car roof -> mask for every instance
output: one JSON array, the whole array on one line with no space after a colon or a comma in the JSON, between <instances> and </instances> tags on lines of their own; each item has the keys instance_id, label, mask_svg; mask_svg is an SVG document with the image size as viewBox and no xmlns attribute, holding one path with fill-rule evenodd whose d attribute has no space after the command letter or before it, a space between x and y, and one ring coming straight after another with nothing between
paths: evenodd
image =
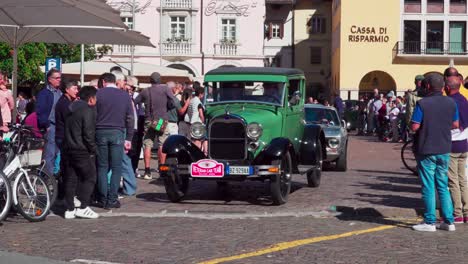
<instances>
[{"instance_id":1,"label":"car roof","mask_svg":"<svg viewBox=\"0 0 468 264\"><path fill-rule=\"evenodd\" d=\"M330 106L325 106L321 104L304 104L305 108L310 108L321 109L325 109L337 111L336 110L334 107Z\"/></svg>"},{"instance_id":2,"label":"car roof","mask_svg":"<svg viewBox=\"0 0 468 264\"><path fill-rule=\"evenodd\" d=\"M287 68L267 67L225 67L221 68L217 68L206 73L206 75L210 75L217 74L215 75L228 74L251 74L274 75L304 75L304 72L302 70L293 68Z\"/></svg>"}]
</instances>

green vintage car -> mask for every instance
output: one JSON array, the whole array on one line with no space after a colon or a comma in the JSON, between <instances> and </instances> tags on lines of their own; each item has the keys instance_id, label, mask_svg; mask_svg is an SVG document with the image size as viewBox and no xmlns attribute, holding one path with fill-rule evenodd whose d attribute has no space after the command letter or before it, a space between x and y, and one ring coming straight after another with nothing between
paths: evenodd
<instances>
[{"instance_id":1,"label":"green vintage car","mask_svg":"<svg viewBox=\"0 0 468 264\"><path fill-rule=\"evenodd\" d=\"M305 78L302 70L279 68L240 67L242 68L223 68L210 71L205 76L205 100L206 123L192 124L191 135L193 139L207 140L207 155L192 143L190 139L177 135L169 137L163 145L163 150L167 155L167 162L158 168L164 180L167 195L172 202L178 202L187 194L191 179L216 181L222 186L231 181L258 180L269 184L273 204L278 205L286 203L290 191L293 174L306 174L309 187L318 187L321 179L322 162L326 155L324 133L319 125L307 124L304 119L304 104Z\"/></svg>"}]
</instances>

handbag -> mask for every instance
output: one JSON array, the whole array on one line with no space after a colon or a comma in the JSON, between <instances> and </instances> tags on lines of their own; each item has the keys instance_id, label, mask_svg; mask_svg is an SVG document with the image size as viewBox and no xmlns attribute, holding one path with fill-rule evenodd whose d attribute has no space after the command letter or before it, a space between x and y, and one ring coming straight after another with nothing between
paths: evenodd
<instances>
[{"instance_id":1,"label":"handbag","mask_svg":"<svg viewBox=\"0 0 468 264\"><path fill-rule=\"evenodd\" d=\"M161 134L163 134L168 124L168 120L166 120L162 118L155 119L153 115L152 103L151 86L148 91L149 101L149 110L151 119L148 123L147 121L147 131L151 129L153 129L157 132Z\"/></svg>"}]
</instances>

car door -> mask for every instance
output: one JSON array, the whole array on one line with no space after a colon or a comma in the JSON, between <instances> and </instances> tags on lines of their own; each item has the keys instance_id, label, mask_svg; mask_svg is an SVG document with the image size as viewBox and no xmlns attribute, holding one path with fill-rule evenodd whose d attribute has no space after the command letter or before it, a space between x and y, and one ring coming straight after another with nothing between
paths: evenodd
<instances>
[{"instance_id":1,"label":"car door","mask_svg":"<svg viewBox=\"0 0 468 264\"><path fill-rule=\"evenodd\" d=\"M304 103L303 94L304 79L290 79L287 86L286 107L286 114L285 129L286 133L285 137L289 138L293 143L295 150L298 151L300 146L300 140L302 140L304 129Z\"/></svg>"}]
</instances>

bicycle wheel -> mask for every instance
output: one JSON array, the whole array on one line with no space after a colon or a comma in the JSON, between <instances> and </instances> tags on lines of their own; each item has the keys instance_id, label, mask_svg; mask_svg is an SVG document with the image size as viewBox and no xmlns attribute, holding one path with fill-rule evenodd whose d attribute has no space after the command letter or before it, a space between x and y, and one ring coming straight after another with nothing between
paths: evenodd
<instances>
[{"instance_id":1,"label":"bicycle wheel","mask_svg":"<svg viewBox=\"0 0 468 264\"><path fill-rule=\"evenodd\" d=\"M19 213L26 219L31 222L36 222L44 220L48 214L51 206L50 192L46 183L41 177L34 173L28 174L21 173L20 177L15 182L14 194L16 197L16 202L15 206Z\"/></svg>"},{"instance_id":2,"label":"bicycle wheel","mask_svg":"<svg viewBox=\"0 0 468 264\"><path fill-rule=\"evenodd\" d=\"M52 206L54 204L58 194L58 182L55 176L51 176L44 170L38 169L37 172L40 177L45 181L49 189L51 198L50 198Z\"/></svg>"},{"instance_id":3,"label":"bicycle wheel","mask_svg":"<svg viewBox=\"0 0 468 264\"><path fill-rule=\"evenodd\" d=\"M417 164L415 156L413 150L413 141L407 141L403 146L401 150L401 158L404 165L404 166L414 174L417 175Z\"/></svg>"},{"instance_id":4,"label":"bicycle wheel","mask_svg":"<svg viewBox=\"0 0 468 264\"><path fill-rule=\"evenodd\" d=\"M9 180L8 179L3 172L0 171L0 221L3 221L7 216L9 212L12 202L12 192Z\"/></svg>"}]
</instances>

